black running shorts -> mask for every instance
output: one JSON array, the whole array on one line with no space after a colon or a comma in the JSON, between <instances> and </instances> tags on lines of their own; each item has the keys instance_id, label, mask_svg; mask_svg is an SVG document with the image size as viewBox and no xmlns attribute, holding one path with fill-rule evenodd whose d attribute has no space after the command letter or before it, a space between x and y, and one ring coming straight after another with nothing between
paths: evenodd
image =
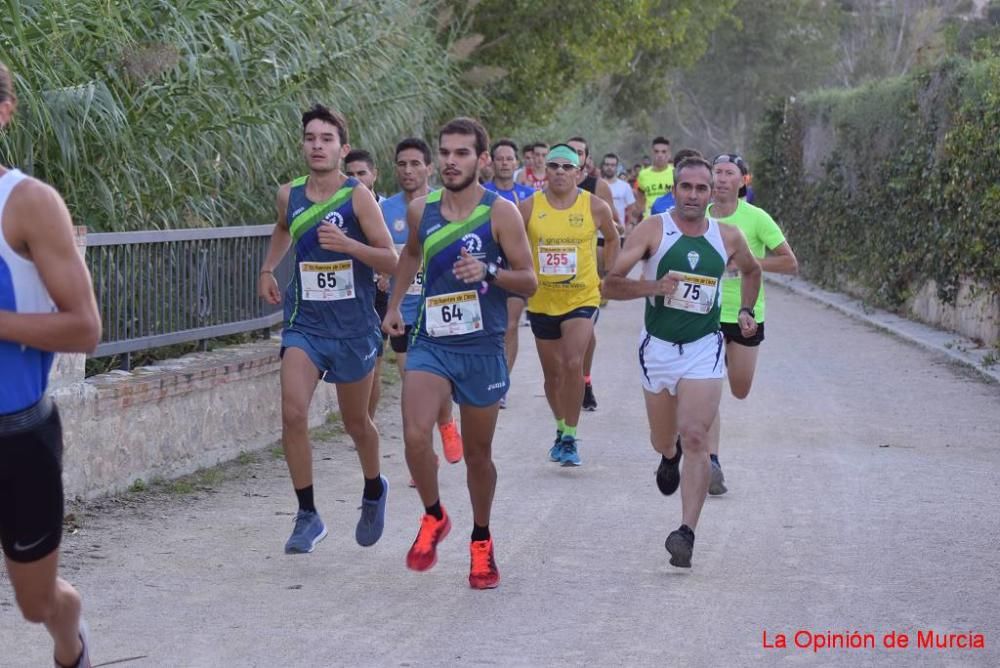
<instances>
[{"instance_id":1,"label":"black running shorts","mask_svg":"<svg viewBox=\"0 0 1000 668\"><path fill-rule=\"evenodd\" d=\"M34 406L16 414L0 416L0 541L4 554L12 561L26 563L37 561L49 555L60 546L64 508L61 461L63 448L61 422L56 408L49 398L45 398Z\"/></svg>"},{"instance_id":2,"label":"black running shorts","mask_svg":"<svg viewBox=\"0 0 1000 668\"><path fill-rule=\"evenodd\" d=\"M596 323L597 316L599 309L595 306L583 306L561 315L555 316L538 313L528 312L528 319L534 336L539 339L548 340L556 340L561 338L561 324L565 321L576 318L583 318L590 319Z\"/></svg>"},{"instance_id":3,"label":"black running shorts","mask_svg":"<svg viewBox=\"0 0 1000 668\"><path fill-rule=\"evenodd\" d=\"M721 325L721 330L725 338L726 343L733 342L748 347L757 347L764 339L764 322L758 323L756 333L751 337L743 337L740 327L738 323L727 323L723 322Z\"/></svg>"}]
</instances>

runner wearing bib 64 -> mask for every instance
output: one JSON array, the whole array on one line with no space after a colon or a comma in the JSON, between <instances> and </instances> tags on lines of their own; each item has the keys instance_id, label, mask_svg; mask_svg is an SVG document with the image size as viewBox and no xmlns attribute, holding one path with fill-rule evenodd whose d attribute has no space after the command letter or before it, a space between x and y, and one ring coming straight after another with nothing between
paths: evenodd
<instances>
[{"instance_id":1,"label":"runner wearing bib 64","mask_svg":"<svg viewBox=\"0 0 1000 668\"><path fill-rule=\"evenodd\" d=\"M401 191L382 202L382 210L396 249L401 253L409 236L409 228L406 222L407 207L415 198L426 196L429 192L428 181L433 169L430 149L424 140L417 138L406 138L396 145L395 174ZM407 289L401 305L401 311L405 326L404 334L390 337L390 344L395 354L400 377L404 377L409 343L422 301L423 272L419 270ZM461 460L463 448L459 426L452 413L452 404L444 403L437 423L442 442L442 448L447 462L456 463ZM387 293L391 288L391 281L386 277L383 283ZM388 294L386 294L386 311L388 308ZM416 485L411 481L411 487Z\"/></svg>"},{"instance_id":2,"label":"runner wearing bib 64","mask_svg":"<svg viewBox=\"0 0 1000 668\"><path fill-rule=\"evenodd\" d=\"M667 496L682 487L682 525L668 536L665 543L673 566L690 567L696 527L709 485L710 469L708 434L718 412L725 366L720 319L721 303L720 284L728 264L738 269L743 277L739 323L743 336L753 336L758 326L750 313L759 291L761 271L739 229L705 218L713 187L712 166L701 158L688 158L677 165L674 191L676 206L671 212L646 218L628 238L619 259L604 283L605 294L612 299L645 298L645 320L639 343L638 357L653 447L662 455L656 476L659 490ZM634 265L645 260L641 279L627 278ZM675 445L679 432L687 459L680 473L681 452Z\"/></svg>"},{"instance_id":3,"label":"runner wearing bib 64","mask_svg":"<svg viewBox=\"0 0 1000 668\"><path fill-rule=\"evenodd\" d=\"M405 325L399 309L407 287L422 265L424 272L423 302L414 329L403 384L402 405L406 459L425 510L420 528L405 561L411 570L426 571L435 565L437 545L450 532L451 522L441 503L432 440L433 424L443 405L453 400L460 405L467 478L474 523L471 539L469 585L477 590L496 587L500 581L489 524L497 474L492 459L492 443L500 402L509 384L504 348L508 291L531 296L536 286L523 224L515 205L482 188L477 181L478 171L489 162L488 137L481 124L470 118L456 118L443 127L439 135L439 169L445 189L412 201L406 213L410 232L394 276L394 284L383 329L391 335L401 335Z\"/></svg>"},{"instance_id":4,"label":"runner wearing bib 64","mask_svg":"<svg viewBox=\"0 0 1000 668\"><path fill-rule=\"evenodd\" d=\"M794 274L798 271L797 259L779 227L767 212L741 199L748 168L744 160L738 154L721 154L713 160L715 191L707 213L720 222L736 226L743 232L749 247L764 271L777 273ZM753 314L758 326L754 337L743 337L738 324L738 313L740 305L741 281L738 271L731 267L722 281L722 299L721 326L726 342L727 373L732 394L739 399L745 399L750 391L755 371L760 343L764 340L765 296L763 283L753 309ZM720 422L717 418L710 433L710 450L712 473L709 494L719 495L728 492L718 455L720 440Z\"/></svg>"},{"instance_id":5,"label":"runner wearing bib 64","mask_svg":"<svg viewBox=\"0 0 1000 668\"><path fill-rule=\"evenodd\" d=\"M527 310L543 371L545 393L556 422L556 439L549 451L550 460L566 466L579 466L581 462L577 442L577 430L584 391L583 360L593 333L594 318L601 300L600 281L597 268L596 242L598 229L602 230L608 242L606 249L608 262L613 262L619 251L619 237L609 205L598 197L577 187L579 156L573 148L565 144L557 144L549 152L546 163L548 188L520 204L521 214L526 221L532 260L538 279L539 289L528 300Z\"/></svg>"},{"instance_id":6,"label":"runner wearing bib 64","mask_svg":"<svg viewBox=\"0 0 1000 668\"><path fill-rule=\"evenodd\" d=\"M309 553L327 532L314 504L312 460L307 421L310 402L319 380L335 384L344 427L356 447L364 478L361 515L354 536L361 546L371 546L382 536L388 481L380 474L379 435L368 413L375 361L382 343L374 304L375 292L374 271L390 273L398 259L372 191L340 172L341 157L349 152L347 125L342 115L318 104L303 114L303 151L310 173L280 187L277 196L277 220L258 282L259 295L271 304L281 303L281 296L273 272L293 242L295 257L294 274L285 292L281 360L282 444L299 505L292 534L285 545L285 553Z\"/></svg>"}]
</instances>

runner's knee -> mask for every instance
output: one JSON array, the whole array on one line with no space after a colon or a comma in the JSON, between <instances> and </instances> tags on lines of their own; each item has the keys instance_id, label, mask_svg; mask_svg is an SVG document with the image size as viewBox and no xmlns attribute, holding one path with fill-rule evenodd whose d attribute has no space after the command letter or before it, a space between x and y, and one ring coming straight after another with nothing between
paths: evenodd
<instances>
[{"instance_id":1,"label":"runner's knee","mask_svg":"<svg viewBox=\"0 0 1000 668\"><path fill-rule=\"evenodd\" d=\"M40 624L48 622L55 616L57 608L57 602L54 589L49 595L41 596L17 596L17 602L20 610L23 616L28 622Z\"/></svg>"},{"instance_id":2,"label":"runner's knee","mask_svg":"<svg viewBox=\"0 0 1000 668\"><path fill-rule=\"evenodd\" d=\"M679 433L684 451L693 453L708 450L708 427L700 423L692 422L690 423L682 423L679 427Z\"/></svg>"},{"instance_id":3,"label":"runner's knee","mask_svg":"<svg viewBox=\"0 0 1000 668\"><path fill-rule=\"evenodd\" d=\"M282 421L284 429L307 429L308 425L308 406L294 401L282 401Z\"/></svg>"},{"instance_id":4,"label":"runner's knee","mask_svg":"<svg viewBox=\"0 0 1000 668\"><path fill-rule=\"evenodd\" d=\"M351 417L343 416L343 422L344 428L349 437L355 441L364 440L367 435L369 435L369 430L373 429L373 425L366 411L362 414L357 416Z\"/></svg>"}]
</instances>

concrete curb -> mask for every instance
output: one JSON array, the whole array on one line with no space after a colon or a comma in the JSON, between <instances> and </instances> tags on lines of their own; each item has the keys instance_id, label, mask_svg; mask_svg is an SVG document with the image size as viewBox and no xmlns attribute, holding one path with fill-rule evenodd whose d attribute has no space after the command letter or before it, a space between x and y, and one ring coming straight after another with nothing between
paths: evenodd
<instances>
[{"instance_id":1,"label":"concrete curb","mask_svg":"<svg viewBox=\"0 0 1000 668\"><path fill-rule=\"evenodd\" d=\"M1000 364L984 365L988 353L995 352L992 348L978 346L975 342L956 333L935 328L868 305L858 299L839 293L828 291L797 277L777 275L766 275L765 280L770 284L782 287L794 293L830 307L848 316L876 327L923 348L946 356L953 360L969 367L990 380L1000 383Z\"/></svg>"}]
</instances>

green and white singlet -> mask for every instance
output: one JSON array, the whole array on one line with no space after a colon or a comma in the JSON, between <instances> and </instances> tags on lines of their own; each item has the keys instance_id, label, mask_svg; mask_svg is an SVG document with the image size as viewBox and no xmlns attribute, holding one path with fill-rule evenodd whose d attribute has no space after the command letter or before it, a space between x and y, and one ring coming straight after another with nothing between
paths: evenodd
<instances>
[{"instance_id":1,"label":"green and white singlet","mask_svg":"<svg viewBox=\"0 0 1000 668\"><path fill-rule=\"evenodd\" d=\"M658 280L673 271L679 280L675 293L668 296L647 297L645 309L645 329L652 336L667 342L684 344L692 342L720 330L721 299L720 284L725 271L727 257L718 222L710 218L705 235L695 237L683 235L668 212L660 215L662 230L660 244L656 251L645 263L642 276L646 280Z\"/></svg>"}]
</instances>

